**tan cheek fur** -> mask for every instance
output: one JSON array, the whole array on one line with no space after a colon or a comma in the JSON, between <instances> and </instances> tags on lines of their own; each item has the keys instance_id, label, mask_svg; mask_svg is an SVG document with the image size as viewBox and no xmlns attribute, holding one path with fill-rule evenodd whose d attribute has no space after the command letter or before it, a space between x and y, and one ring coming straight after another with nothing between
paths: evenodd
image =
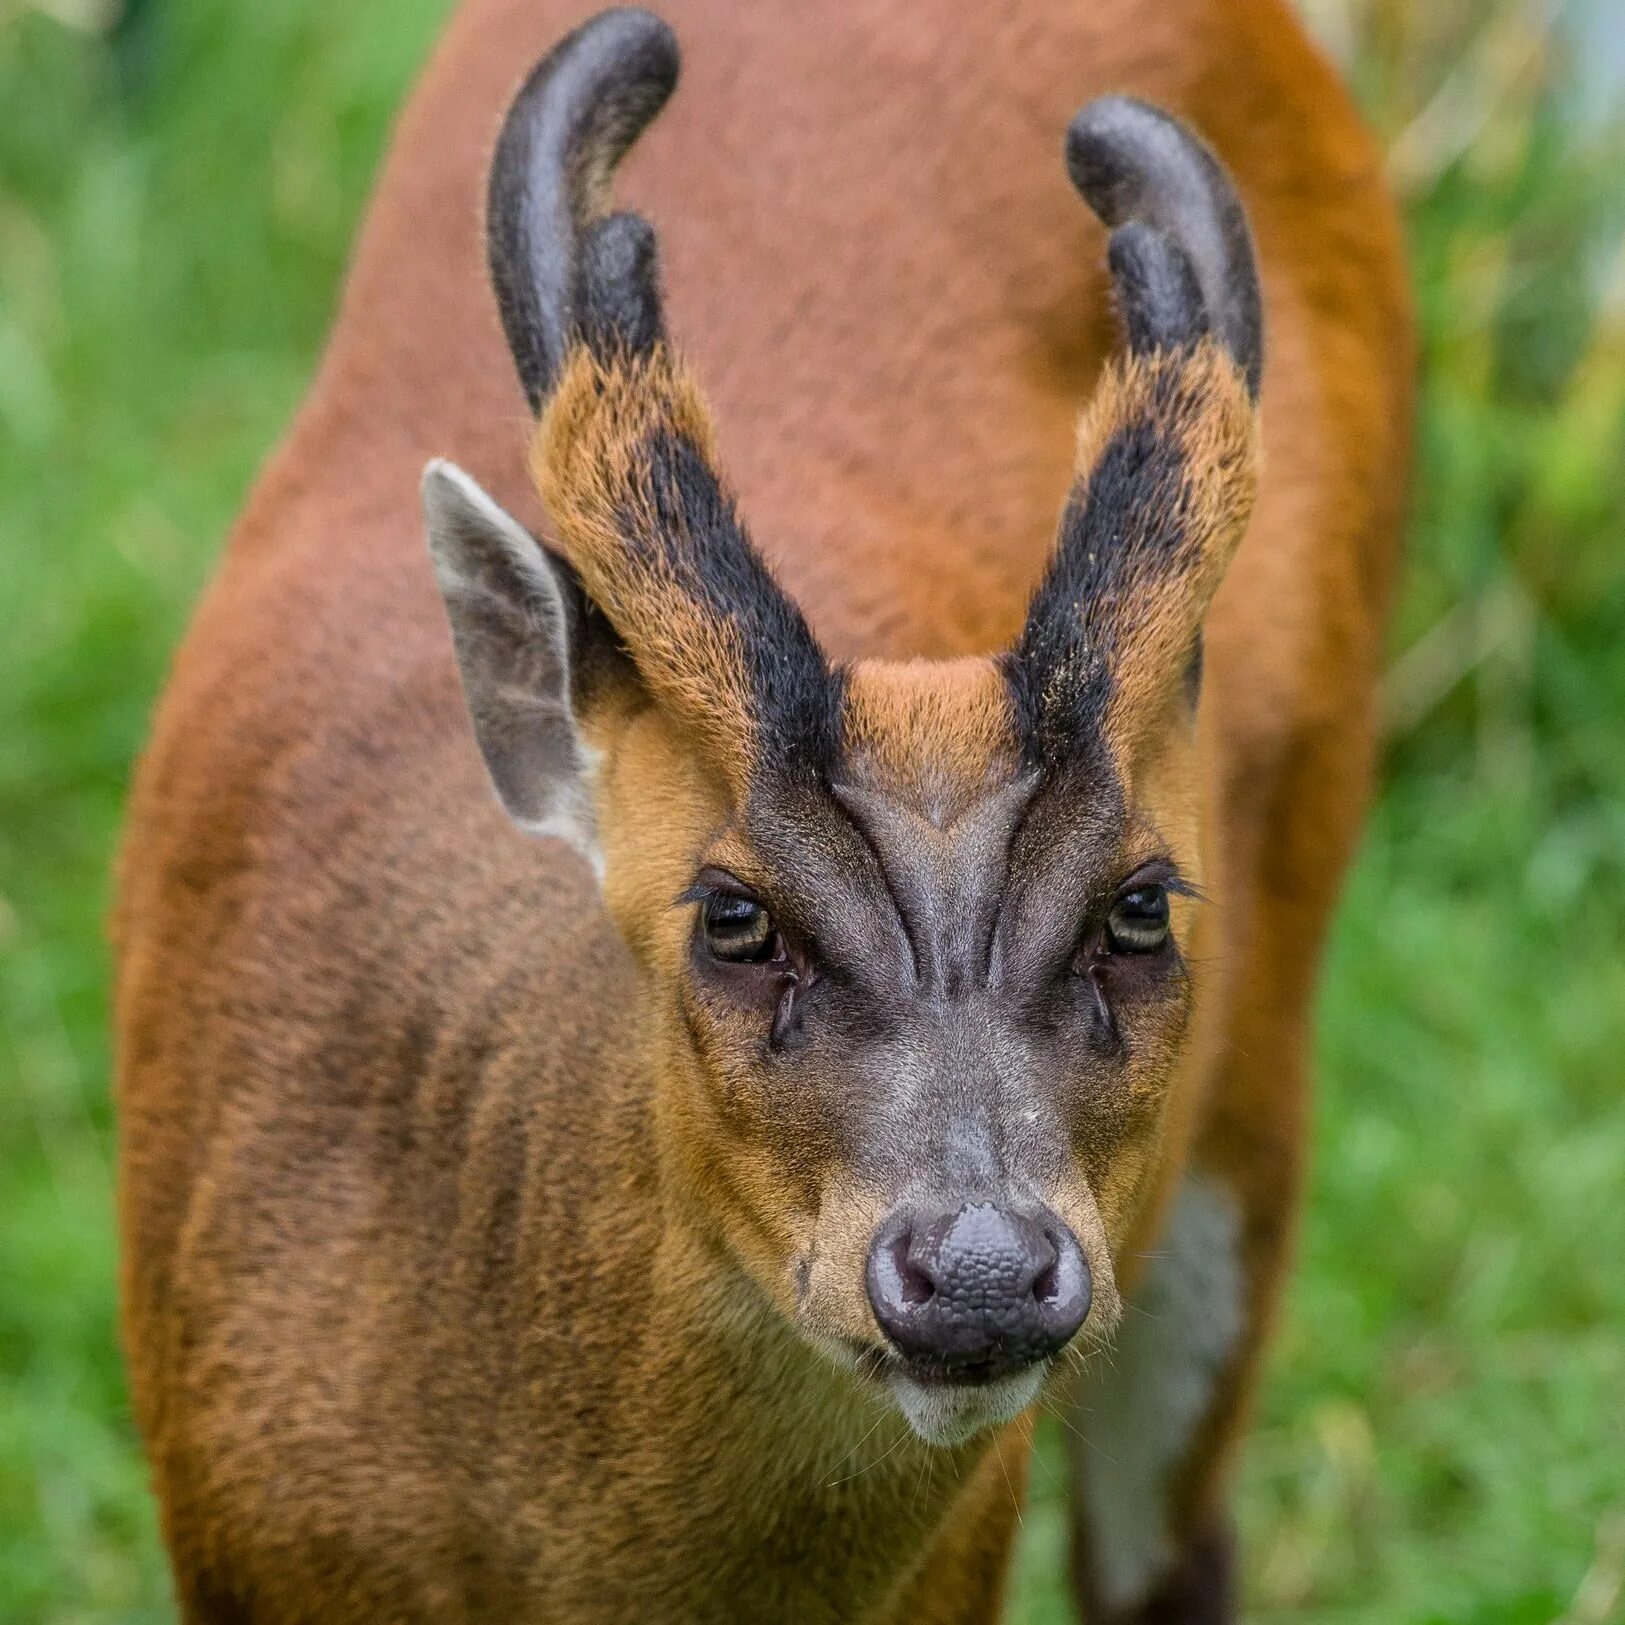
<instances>
[{"instance_id":1,"label":"tan cheek fur","mask_svg":"<svg viewBox=\"0 0 1625 1625\"><path fill-rule=\"evenodd\" d=\"M893 1204L894 1193L838 1179L832 1182L807 1237L805 1291L799 1306L802 1325L811 1335L832 1342L877 1343L879 1333L867 1300L864 1271L871 1239Z\"/></svg>"},{"instance_id":2,"label":"tan cheek fur","mask_svg":"<svg viewBox=\"0 0 1625 1625\"><path fill-rule=\"evenodd\" d=\"M702 767L690 734L655 706L622 712L587 729L588 742L600 753L594 787L603 857L605 901L637 958L668 986L681 974L682 947L689 918L687 909L674 907L674 899L692 883L698 854L730 815L730 801L724 787ZM649 793L651 783L661 787L657 796Z\"/></svg>"},{"instance_id":3,"label":"tan cheek fur","mask_svg":"<svg viewBox=\"0 0 1625 1625\"><path fill-rule=\"evenodd\" d=\"M809 1255L823 1169L808 1153L809 1141L787 1133L764 1097L752 1063L757 1037L745 1016L704 1005L688 965L694 906L674 904L705 862L750 872L750 851L735 828L732 798L718 776L704 767L693 734L652 706L622 709L589 729L589 740L601 754L596 783L606 902L642 969L649 997L650 1065L658 1071L656 1111L665 1150L666 1196L697 1229L737 1256L784 1315L796 1313L794 1261Z\"/></svg>"}]
</instances>

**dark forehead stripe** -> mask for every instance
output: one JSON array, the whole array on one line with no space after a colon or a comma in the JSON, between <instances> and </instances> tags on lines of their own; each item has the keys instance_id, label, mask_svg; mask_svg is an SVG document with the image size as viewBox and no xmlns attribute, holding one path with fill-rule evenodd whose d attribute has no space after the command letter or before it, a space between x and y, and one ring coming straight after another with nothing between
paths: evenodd
<instances>
[{"instance_id":1,"label":"dark forehead stripe","mask_svg":"<svg viewBox=\"0 0 1625 1625\"><path fill-rule=\"evenodd\" d=\"M1028 760L1056 762L1090 753L1098 743L1119 663L1159 592L1197 564L1204 537L1191 510L1191 471L1186 450L1188 428L1204 409L1203 390L1186 367L1159 367L1138 410L1110 432L1086 476L1075 485L1062 516L1056 550L1031 602L1021 637L1004 662L1019 730Z\"/></svg>"},{"instance_id":2,"label":"dark forehead stripe","mask_svg":"<svg viewBox=\"0 0 1625 1625\"><path fill-rule=\"evenodd\" d=\"M783 593L753 547L731 497L699 448L682 435L662 430L647 438L638 455L647 474L651 527L640 525L635 510L624 511L620 519L634 547L650 555L703 611L730 623L740 636L750 693L744 697L755 723L758 752L752 775L756 779L792 779L802 783L828 776L839 750L842 685L840 675L828 666L797 606Z\"/></svg>"},{"instance_id":3,"label":"dark forehead stripe","mask_svg":"<svg viewBox=\"0 0 1625 1625\"><path fill-rule=\"evenodd\" d=\"M1086 484L1070 498L1063 516L1059 549L1032 601L1022 635L1006 663L1023 748L1033 761L1054 761L1078 754L1099 734L1112 693L1112 670L1134 608L1131 593L1147 584L1146 554L1154 549L1171 552L1178 546L1176 511L1184 457L1143 420L1116 431ZM1156 523L1158 508L1171 516L1173 523Z\"/></svg>"},{"instance_id":4,"label":"dark forehead stripe","mask_svg":"<svg viewBox=\"0 0 1625 1625\"><path fill-rule=\"evenodd\" d=\"M988 977L993 932L1003 891L1011 844L1038 783L1037 774L1027 774L989 793L943 830L912 808L881 793L854 786L835 786L833 794L868 843L909 943L917 982L931 990L952 992Z\"/></svg>"}]
</instances>

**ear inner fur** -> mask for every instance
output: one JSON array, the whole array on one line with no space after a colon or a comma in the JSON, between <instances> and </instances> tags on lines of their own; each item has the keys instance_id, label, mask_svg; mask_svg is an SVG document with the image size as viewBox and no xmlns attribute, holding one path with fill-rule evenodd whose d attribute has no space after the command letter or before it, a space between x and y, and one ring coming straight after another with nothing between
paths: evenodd
<instances>
[{"instance_id":1,"label":"ear inner fur","mask_svg":"<svg viewBox=\"0 0 1625 1625\"><path fill-rule=\"evenodd\" d=\"M1256 416L1241 369L1211 337L1194 345L1117 358L1110 364L1078 430L1078 476L1063 516L1058 544L1008 666L1019 724L1029 756L1064 760L1088 732L1101 731L1120 766L1127 768L1164 717L1170 692L1183 682L1195 654L1202 619L1251 516L1259 472Z\"/></svg>"}]
</instances>

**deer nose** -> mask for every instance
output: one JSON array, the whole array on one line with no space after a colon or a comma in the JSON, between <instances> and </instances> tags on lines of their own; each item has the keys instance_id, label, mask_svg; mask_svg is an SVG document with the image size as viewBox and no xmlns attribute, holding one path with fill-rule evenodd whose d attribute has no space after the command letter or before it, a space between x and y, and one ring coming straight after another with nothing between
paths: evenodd
<instances>
[{"instance_id":1,"label":"deer nose","mask_svg":"<svg viewBox=\"0 0 1625 1625\"><path fill-rule=\"evenodd\" d=\"M1052 1213L1023 1214L992 1203L972 1203L946 1214L894 1213L877 1231L869 1252L865 1278L870 1302L882 1330L898 1354L934 1375L962 1381L984 1381L1014 1373L1059 1352L1082 1325L1090 1307L1092 1286L1089 1268L1075 1235Z\"/></svg>"}]
</instances>

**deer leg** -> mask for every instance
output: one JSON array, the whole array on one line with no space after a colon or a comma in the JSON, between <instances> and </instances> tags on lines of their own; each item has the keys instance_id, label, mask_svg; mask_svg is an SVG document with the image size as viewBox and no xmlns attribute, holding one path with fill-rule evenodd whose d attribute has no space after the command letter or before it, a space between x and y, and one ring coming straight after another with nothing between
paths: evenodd
<instances>
[{"instance_id":1,"label":"deer leg","mask_svg":"<svg viewBox=\"0 0 1625 1625\"><path fill-rule=\"evenodd\" d=\"M1187 1173L1155 1255L1129 1306L1112 1361L1081 1381L1072 1400L1073 1584L1088 1625L1224 1625L1235 1618L1232 1533L1225 1503L1229 1462L1244 1426L1286 1265L1297 1181L1295 1161L1256 1203L1225 1174L1198 1163Z\"/></svg>"}]
</instances>

